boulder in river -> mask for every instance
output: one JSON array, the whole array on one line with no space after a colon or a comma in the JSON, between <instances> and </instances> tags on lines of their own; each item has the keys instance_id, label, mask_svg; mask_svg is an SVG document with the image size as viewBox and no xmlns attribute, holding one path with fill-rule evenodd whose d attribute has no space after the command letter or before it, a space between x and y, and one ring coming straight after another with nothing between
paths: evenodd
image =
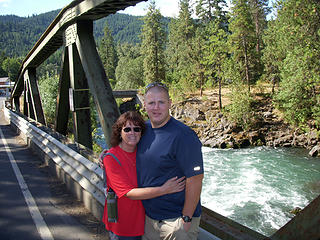
<instances>
[{"instance_id":1,"label":"boulder in river","mask_svg":"<svg viewBox=\"0 0 320 240\"><path fill-rule=\"evenodd\" d=\"M319 155L320 155L320 145L317 145L313 147L309 153L310 156L315 157Z\"/></svg>"}]
</instances>

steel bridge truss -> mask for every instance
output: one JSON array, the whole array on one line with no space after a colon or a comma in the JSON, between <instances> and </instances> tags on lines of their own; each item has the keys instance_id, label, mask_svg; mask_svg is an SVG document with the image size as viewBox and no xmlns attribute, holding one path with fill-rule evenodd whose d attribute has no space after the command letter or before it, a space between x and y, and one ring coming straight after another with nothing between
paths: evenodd
<instances>
[{"instance_id":1,"label":"steel bridge truss","mask_svg":"<svg viewBox=\"0 0 320 240\"><path fill-rule=\"evenodd\" d=\"M23 100L23 114L45 125L46 122L41 103L36 76L36 69L41 64L58 49L63 46L62 69L60 74L55 123L55 130L62 134L66 135L69 112L72 111L75 141L89 148L92 148L92 135L90 119L89 92L92 94L106 140L108 147L112 125L119 115L119 111L102 63L97 51L95 41L93 35L93 21L107 16L125 8L134 5L143 0L75 0L65 7L61 11L44 33L26 57L19 72L19 77L13 89L12 96L14 107L16 111L21 112L20 105L20 96Z\"/></svg>"}]
</instances>

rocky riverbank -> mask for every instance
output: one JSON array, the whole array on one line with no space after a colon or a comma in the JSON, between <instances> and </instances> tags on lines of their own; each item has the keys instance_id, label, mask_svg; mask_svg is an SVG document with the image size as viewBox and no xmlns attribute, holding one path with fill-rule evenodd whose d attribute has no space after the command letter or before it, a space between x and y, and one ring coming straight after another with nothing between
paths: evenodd
<instances>
[{"instance_id":1,"label":"rocky riverbank","mask_svg":"<svg viewBox=\"0 0 320 240\"><path fill-rule=\"evenodd\" d=\"M217 109L217 94L213 92L207 92L204 97L200 97L195 95L191 96L186 100L180 102L174 103L171 109L171 113L174 117L192 127L198 135L203 145L214 148L241 148L251 146L293 147L302 147L308 149L311 156L320 157L320 130L315 128L310 122L309 126L310 131L305 132L300 129L291 126L285 123L273 106L271 98L265 97L259 97L256 102L257 110L255 114L255 120L253 125L249 130L245 131L240 127L233 123L227 120L226 116ZM228 104L228 99L223 99L223 104Z\"/></svg>"}]
</instances>

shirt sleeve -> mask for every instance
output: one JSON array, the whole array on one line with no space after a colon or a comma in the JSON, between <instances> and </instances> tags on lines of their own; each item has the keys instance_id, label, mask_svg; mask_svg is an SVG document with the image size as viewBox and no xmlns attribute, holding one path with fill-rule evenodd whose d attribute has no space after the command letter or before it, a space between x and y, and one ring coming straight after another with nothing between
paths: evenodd
<instances>
[{"instance_id":1,"label":"shirt sleeve","mask_svg":"<svg viewBox=\"0 0 320 240\"><path fill-rule=\"evenodd\" d=\"M115 192L119 198L125 195L126 194L135 187L134 186L129 179L125 170L112 156L109 155L105 157L103 161L106 172L107 184L107 186L112 188ZM120 161L121 163L121 158Z\"/></svg>"},{"instance_id":2,"label":"shirt sleeve","mask_svg":"<svg viewBox=\"0 0 320 240\"><path fill-rule=\"evenodd\" d=\"M177 143L176 156L180 167L187 178L190 177L204 173L203 165L202 146L201 142L200 141L195 132L191 129L187 129L187 130L180 134L178 138L177 139Z\"/></svg>"}]
</instances>

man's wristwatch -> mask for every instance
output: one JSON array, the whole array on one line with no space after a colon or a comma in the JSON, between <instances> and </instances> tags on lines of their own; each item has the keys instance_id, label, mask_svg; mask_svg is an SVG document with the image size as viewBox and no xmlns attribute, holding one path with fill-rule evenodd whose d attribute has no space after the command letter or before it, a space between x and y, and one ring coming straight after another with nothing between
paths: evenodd
<instances>
[{"instance_id":1,"label":"man's wristwatch","mask_svg":"<svg viewBox=\"0 0 320 240\"><path fill-rule=\"evenodd\" d=\"M182 215L182 217L181 217L185 223L193 221L192 220L192 218L188 216Z\"/></svg>"}]
</instances>

